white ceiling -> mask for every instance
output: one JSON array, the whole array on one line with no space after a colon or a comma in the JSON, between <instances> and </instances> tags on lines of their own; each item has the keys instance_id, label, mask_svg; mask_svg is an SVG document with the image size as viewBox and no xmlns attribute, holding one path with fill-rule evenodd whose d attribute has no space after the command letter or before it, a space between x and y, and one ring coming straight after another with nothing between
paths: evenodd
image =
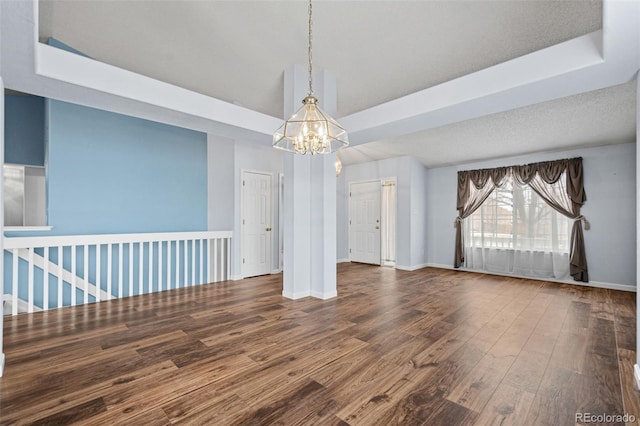
<instances>
[{"instance_id":1,"label":"white ceiling","mask_svg":"<svg viewBox=\"0 0 640 426\"><path fill-rule=\"evenodd\" d=\"M387 140L373 142L344 149L339 154L344 164L352 164L405 155L412 155L428 167L437 167L494 158L498 158L545 151L557 151L572 148L634 142L636 134L636 80L625 84L489 115Z\"/></svg>"},{"instance_id":2,"label":"white ceiling","mask_svg":"<svg viewBox=\"0 0 640 426\"><path fill-rule=\"evenodd\" d=\"M603 27L603 4L598 1L318 1L314 1L314 67L327 69L336 76L338 87L338 117L348 122L365 122L376 115L376 106L592 32ZM293 63L306 63L306 1L65 1L40 1L39 39L52 36L103 62L279 118L283 109L283 69ZM633 58L630 66L621 61L623 73L605 83L607 72L593 80L594 68L575 75L599 90L585 93L572 89L565 92L578 95L528 95L528 100L509 102L526 107L509 110L489 107L472 119L458 118L445 125L407 134L396 129L390 139L371 138L376 123L368 124L370 131L361 131L363 143L341 151L342 163L349 164L409 154L431 167L527 153L635 141L635 82L620 84L631 80L639 58ZM13 80L17 89L34 88L32 92L74 94L67 84L53 91L41 85L54 86L54 80L22 81L26 62L4 71L8 88ZM169 117L166 112L142 111L143 104L135 104L135 115L153 119L154 115ZM105 108L127 113L129 107L117 100ZM604 14L612 19L624 19L624 14L615 11ZM195 129L207 129L200 119L193 122ZM8 53L6 47L2 54L14 59L18 51ZM625 26L637 32L637 21ZM102 95L96 92L94 105ZM608 42L616 42L615 33Z\"/></svg>"},{"instance_id":3,"label":"white ceiling","mask_svg":"<svg viewBox=\"0 0 640 426\"><path fill-rule=\"evenodd\" d=\"M314 28L313 59L315 68L328 70L336 76L338 88L338 118L570 39L600 29L602 25L602 3L598 1L397 1L316 1L313 5ZM186 0L142 1L80 1L40 0L40 40L53 36L97 60L280 118L283 114L283 70L290 64L307 64L307 1L190 1Z\"/></svg>"}]
</instances>

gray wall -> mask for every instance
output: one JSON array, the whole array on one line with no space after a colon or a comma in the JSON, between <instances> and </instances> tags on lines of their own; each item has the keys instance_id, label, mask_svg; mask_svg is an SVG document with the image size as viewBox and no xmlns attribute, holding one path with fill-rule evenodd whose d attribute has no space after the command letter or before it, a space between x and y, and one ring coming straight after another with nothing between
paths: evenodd
<instances>
[{"instance_id":1,"label":"gray wall","mask_svg":"<svg viewBox=\"0 0 640 426\"><path fill-rule=\"evenodd\" d=\"M453 223L457 213L455 209L457 171L513 165L575 157L583 157L585 191L588 199L582 211L591 224L591 229L584 232L590 279L593 283L617 284L636 288L636 144L632 143L549 153L535 154L433 169L427 171L427 198L428 262L435 265L452 266L453 261L455 232Z\"/></svg>"}]
</instances>

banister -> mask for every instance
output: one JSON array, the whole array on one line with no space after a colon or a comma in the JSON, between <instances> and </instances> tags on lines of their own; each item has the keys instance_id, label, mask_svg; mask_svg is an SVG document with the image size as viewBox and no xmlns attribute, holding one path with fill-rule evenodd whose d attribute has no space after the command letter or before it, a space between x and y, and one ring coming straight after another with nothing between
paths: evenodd
<instances>
[{"instance_id":1,"label":"banister","mask_svg":"<svg viewBox=\"0 0 640 426\"><path fill-rule=\"evenodd\" d=\"M4 237L4 249L14 249L34 247L42 248L47 247L79 245L87 245L112 244L137 242L144 243L148 242L205 239L232 238L233 231L198 231L194 232L149 233L111 234L79 235L55 236L19 237Z\"/></svg>"}]
</instances>

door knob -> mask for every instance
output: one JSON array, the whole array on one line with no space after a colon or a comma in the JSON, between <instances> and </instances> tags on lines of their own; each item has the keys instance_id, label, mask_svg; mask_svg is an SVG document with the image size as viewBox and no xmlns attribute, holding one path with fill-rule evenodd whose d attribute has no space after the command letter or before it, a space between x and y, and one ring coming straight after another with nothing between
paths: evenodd
<instances>
[{"instance_id":1,"label":"door knob","mask_svg":"<svg viewBox=\"0 0 640 426\"><path fill-rule=\"evenodd\" d=\"M270 231L273 229L271 227L267 227L266 229L265 227L265 231Z\"/></svg>"}]
</instances>

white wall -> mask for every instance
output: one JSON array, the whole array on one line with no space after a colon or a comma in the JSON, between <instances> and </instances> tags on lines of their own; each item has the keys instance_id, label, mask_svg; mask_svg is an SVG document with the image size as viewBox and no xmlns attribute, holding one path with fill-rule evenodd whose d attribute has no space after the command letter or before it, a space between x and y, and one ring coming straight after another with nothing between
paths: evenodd
<instances>
[{"instance_id":1,"label":"white wall","mask_svg":"<svg viewBox=\"0 0 640 426\"><path fill-rule=\"evenodd\" d=\"M266 147L257 145L249 142L234 141L234 175L231 181L226 184L234 187L234 204L230 209L234 219L232 254L232 277L241 279L241 260L242 256L241 245L241 174L242 170L272 173L272 272L279 269L279 243L278 238L279 234L278 187L278 174L283 172L283 153L279 150L274 149L270 146Z\"/></svg>"},{"instance_id":2,"label":"white wall","mask_svg":"<svg viewBox=\"0 0 640 426\"><path fill-rule=\"evenodd\" d=\"M0 103L0 164L4 164L4 96L1 96ZM0 377L2 377L5 363L5 356L3 350L3 314L0 312ZM4 209L0 209L0 252L4 253L3 244L4 246ZM4 206L3 177L0 175L0 205ZM4 94L4 85L2 77L0 75L0 93ZM0 277L4 277L4 262L0 262Z\"/></svg>"},{"instance_id":3,"label":"white wall","mask_svg":"<svg viewBox=\"0 0 640 426\"><path fill-rule=\"evenodd\" d=\"M264 147L252 143L227 139L209 134L207 152L208 158L208 230L233 230L231 276L234 280L241 278L241 261L242 257L241 234L241 176L242 170L272 173L272 272L279 268L279 234L278 177L283 169L282 152L269 147Z\"/></svg>"},{"instance_id":4,"label":"white wall","mask_svg":"<svg viewBox=\"0 0 640 426\"><path fill-rule=\"evenodd\" d=\"M234 168L235 144L233 140L228 139L208 134L207 141L208 173L208 230L215 231L232 230L234 226L234 201L235 197L233 181L234 181Z\"/></svg>"},{"instance_id":5,"label":"white wall","mask_svg":"<svg viewBox=\"0 0 640 426\"><path fill-rule=\"evenodd\" d=\"M4 164L4 133L5 129L4 124L4 96L1 97L0 104L0 164ZM2 377L5 363L5 356L3 350L3 315L0 315L0 377ZM3 245L4 243L4 209L1 209L0 214L0 252L4 253ZM3 179L0 175L0 205L4 206L4 195L2 190L3 184ZM4 95L4 82L3 81L2 76L0 76L0 94ZM0 277L4 277L3 266L3 262L0 262ZM0 6L0 12L2 9Z\"/></svg>"},{"instance_id":6,"label":"white wall","mask_svg":"<svg viewBox=\"0 0 640 426\"><path fill-rule=\"evenodd\" d=\"M428 261L427 250L428 235L427 230L428 204L427 200L428 180L428 173L426 168L418 161L412 158L411 171L411 195L410 199L411 205L411 254L410 269L426 266Z\"/></svg>"},{"instance_id":7,"label":"white wall","mask_svg":"<svg viewBox=\"0 0 640 426\"><path fill-rule=\"evenodd\" d=\"M455 208L456 200L457 171L514 165L576 157L583 157L584 181L587 200L581 211L591 223L591 229L584 232L589 275L592 284L602 283L619 285L636 288L636 144L632 143L549 153L543 153L427 170L427 183L428 263L451 267L453 263L455 230L453 225L457 212Z\"/></svg>"},{"instance_id":8,"label":"white wall","mask_svg":"<svg viewBox=\"0 0 640 426\"><path fill-rule=\"evenodd\" d=\"M345 260L349 259L348 248L348 204L349 182L385 179L383 178L397 177L397 214L396 237L396 264L398 268L407 269L414 269L426 263L426 192L426 170L423 165L411 157L405 156L355 165L345 166L337 181L337 254L338 260Z\"/></svg>"},{"instance_id":9,"label":"white wall","mask_svg":"<svg viewBox=\"0 0 640 426\"><path fill-rule=\"evenodd\" d=\"M636 75L636 230L635 234L636 240L636 260L637 258L637 254L640 253L640 236L638 233L640 230L640 176L637 171L640 170L640 151L638 151L638 144L640 144L640 84L638 84L638 78ZM640 387L640 356L640 292L636 292L636 363L633 369L636 382L636 386ZM640 262L637 262L636 269L636 281L640 275ZM640 15L640 10L637 11Z\"/></svg>"}]
</instances>

